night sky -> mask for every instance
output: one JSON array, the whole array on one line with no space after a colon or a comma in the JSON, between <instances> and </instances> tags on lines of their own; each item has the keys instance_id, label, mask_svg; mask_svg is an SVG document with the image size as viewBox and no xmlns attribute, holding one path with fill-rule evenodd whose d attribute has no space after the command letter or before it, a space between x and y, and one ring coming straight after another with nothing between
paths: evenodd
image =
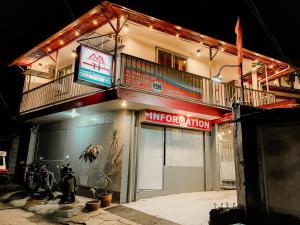
<instances>
[{"instance_id":1,"label":"night sky","mask_svg":"<svg viewBox=\"0 0 300 225\"><path fill-rule=\"evenodd\" d=\"M245 48L285 61L284 57L288 58L294 65L300 66L300 57L298 44L300 40L300 22L299 15L300 5L299 1L291 0L279 1L255 0L229 0L215 1L211 0L185 1L180 1L134 0L129 1L115 0L113 2L152 16L228 42L234 44L235 40L234 27L238 16L240 15L243 29L243 43ZM0 90L13 114L18 111L18 100L22 89L23 81L23 76L19 73L19 69L15 67L8 68L7 65L14 59L32 48L98 4L100 0L47 0L10 0L1 2L0 12L1 24L0 22L1 34L0 57ZM271 34L275 37L282 51L281 55L274 46L257 20L247 2L254 3ZM0 103L0 121L8 117ZM70 7L72 12L67 8Z\"/></svg>"}]
</instances>

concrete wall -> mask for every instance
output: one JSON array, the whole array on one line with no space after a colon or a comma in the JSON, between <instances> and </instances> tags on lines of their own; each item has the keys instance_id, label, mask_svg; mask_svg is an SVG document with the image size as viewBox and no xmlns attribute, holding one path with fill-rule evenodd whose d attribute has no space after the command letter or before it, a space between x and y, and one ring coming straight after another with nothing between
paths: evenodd
<instances>
[{"instance_id":1,"label":"concrete wall","mask_svg":"<svg viewBox=\"0 0 300 225\"><path fill-rule=\"evenodd\" d=\"M247 213L247 224L270 224L274 225L285 224L300 224L300 213L299 206L300 196L299 191L300 187L299 183L300 175L299 170L300 166L300 157L299 153L300 135L299 131L300 125L300 109L278 109L264 110L247 107L236 106L233 111L237 122L234 125L237 189L239 206L244 208Z\"/></svg>"},{"instance_id":2,"label":"concrete wall","mask_svg":"<svg viewBox=\"0 0 300 225\"><path fill-rule=\"evenodd\" d=\"M294 215L300 219L300 209L299 205L300 199L300 157L299 152L300 140L300 136L299 132L300 128L300 124L299 122L295 124L284 124L263 126L259 127L258 135L260 136L259 140L261 141L259 148L262 154L262 158L264 165L264 173L266 189L266 193L268 201L266 202L269 211Z\"/></svg>"},{"instance_id":3,"label":"concrete wall","mask_svg":"<svg viewBox=\"0 0 300 225\"><path fill-rule=\"evenodd\" d=\"M120 133L120 139L119 144L124 146L124 150L123 154L125 161L128 150L128 134L126 130L128 122L128 112L124 110L119 111L110 111L86 116L80 115L75 118L54 123L45 124L40 127L39 133L38 156L43 156L45 160L49 160L49 168L53 171L58 170L54 168L59 162L58 160L62 160L68 154L70 157L71 164L74 170L79 185L91 187L96 185L97 178L102 170L105 163L105 157L96 161L95 166L78 159L82 151L91 144L99 144L103 145L104 149L108 149L110 145L110 138L114 129L119 129ZM121 186L124 182L121 178L121 166L119 173L114 181L113 187L113 191L120 192ZM56 173L58 179L58 173Z\"/></svg>"}]
</instances>

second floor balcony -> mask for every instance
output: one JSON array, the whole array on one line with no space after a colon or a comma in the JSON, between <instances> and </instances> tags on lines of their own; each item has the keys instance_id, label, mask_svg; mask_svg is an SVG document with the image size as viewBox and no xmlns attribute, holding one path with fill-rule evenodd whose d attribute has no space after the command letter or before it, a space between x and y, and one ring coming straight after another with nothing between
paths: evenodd
<instances>
[{"instance_id":1,"label":"second floor balcony","mask_svg":"<svg viewBox=\"0 0 300 225\"><path fill-rule=\"evenodd\" d=\"M133 91L146 93L152 95L157 95L167 98L178 99L189 102L227 109L231 108L232 103L237 102L247 105L257 107L275 102L275 95L268 92L244 88L244 103L242 103L241 96L241 87L236 86L225 83L218 83L206 77L178 70L149 61L126 54L122 54L118 63L118 80L116 88L129 89ZM24 92L22 98L20 109L20 114L24 114L63 103L69 101L80 98L84 96L91 95L105 90L103 90L74 82L74 73L69 73L42 85Z\"/></svg>"}]
</instances>

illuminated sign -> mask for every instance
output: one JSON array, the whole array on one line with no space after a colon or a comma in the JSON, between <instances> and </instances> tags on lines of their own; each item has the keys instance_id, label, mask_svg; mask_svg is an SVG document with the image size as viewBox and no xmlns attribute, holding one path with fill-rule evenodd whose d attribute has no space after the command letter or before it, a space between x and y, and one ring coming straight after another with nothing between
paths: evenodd
<instances>
[{"instance_id":1,"label":"illuminated sign","mask_svg":"<svg viewBox=\"0 0 300 225\"><path fill-rule=\"evenodd\" d=\"M183 127L197 129L201 130L210 131L212 130L212 122L210 121L194 117L190 117L183 115L164 112L152 110L147 109L146 111L145 109L145 115L143 121L144 122L148 122L152 123L163 124L173 126Z\"/></svg>"},{"instance_id":2,"label":"illuminated sign","mask_svg":"<svg viewBox=\"0 0 300 225\"><path fill-rule=\"evenodd\" d=\"M92 86L103 88L107 88L111 87L112 83L112 73L113 67L112 65L113 59L112 55L103 52L85 45L80 45L76 50L78 56L76 61L74 81L77 82L86 84Z\"/></svg>"}]
</instances>

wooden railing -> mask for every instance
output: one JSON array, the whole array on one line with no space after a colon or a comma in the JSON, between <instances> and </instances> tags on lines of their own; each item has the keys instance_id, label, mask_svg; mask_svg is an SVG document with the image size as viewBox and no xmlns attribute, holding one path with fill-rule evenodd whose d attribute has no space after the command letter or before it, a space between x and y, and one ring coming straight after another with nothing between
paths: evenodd
<instances>
[{"instance_id":1,"label":"wooden railing","mask_svg":"<svg viewBox=\"0 0 300 225\"><path fill-rule=\"evenodd\" d=\"M121 84L121 88L125 88L170 98L173 98L215 106L217 107L230 108L233 102L241 102L241 88L224 83L215 82L208 78L182 71L174 69L135 57L126 54L122 54L121 59L121 70L120 74ZM59 78L30 90L23 93L20 109L20 114L22 114L68 101L98 92L100 89L95 88L73 82L74 74L70 74L63 77ZM262 91L248 89L244 89L244 104L252 106L259 106L275 102L275 95Z\"/></svg>"},{"instance_id":2,"label":"wooden railing","mask_svg":"<svg viewBox=\"0 0 300 225\"><path fill-rule=\"evenodd\" d=\"M121 59L121 84L126 88L157 95L189 101L220 107L231 108L232 102L237 102L242 103L241 98L241 88L236 86L231 85L224 83L218 83L208 78L182 71L177 70L132 56L126 54L122 54ZM244 105L255 106L255 107L276 102L275 101L275 95L267 92L244 88Z\"/></svg>"},{"instance_id":3,"label":"wooden railing","mask_svg":"<svg viewBox=\"0 0 300 225\"><path fill-rule=\"evenodd\" d=\"M74 73L67 75L49 82L30 90L23 93L20 108L20 114L21 114L39 109L62 103L63 102L78 98L87 95L92 94L100 90L99 89L80 84L73 82Z\"/></svg>"}]
</instances>

